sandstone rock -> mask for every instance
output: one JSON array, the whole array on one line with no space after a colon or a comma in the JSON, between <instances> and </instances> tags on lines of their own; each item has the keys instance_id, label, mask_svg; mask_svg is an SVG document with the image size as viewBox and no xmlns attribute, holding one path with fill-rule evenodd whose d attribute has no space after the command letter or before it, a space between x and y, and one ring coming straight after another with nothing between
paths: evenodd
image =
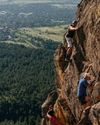
<instances>
[{"instance_id":1,"label":"sandstone rock","mask_svg":"<svg viewBox=\"0 0 100 125\"><path fill-rule=\"evenodd\" d=\"M42 116L45 117L49 108L49 106L51 106L52 104L52 107L55 103L58 97L58 95L57 91L53 91L50 93L49 94L47 98L44 103L43 103L41 107L42 109Z\"/></svg>"},{"instance_id":2,"label":"sandstone rock","mask_svg":"<svg viewBox=\"0 0 100 125\"><path fill-rule=\"evenodd\" d=\"M70 63L66 63L65 60L65 55L66 51L63 45L59 46L55 53L54 58L56 74L56 78L57 90L61 90L58 93L58 98L55 104L54 103L54 108L56 112L56 116L60 117L59 118L59 119L63 119L62 122L63 125L100 125L100 79L98 79L98 74L100 74L100 0L82 0L80 4L78 5L77 18L79 22L78 23L78 27L79 27L75 35L74 42L74 49L72 55L72 62ZM96 79L95 84L90 92L92 96L92 107L86 110L81 105L78 100L76 95L78 82L80 75L85 70L83 69L87 70L88 64L91 64L92 62L92 67L93 69L89 71ZM82 113L82 118L81 116Z\"/></svg>"},{"instance_id":3,"label":"sandstone rock","mask_svg":"<svg viewBox=\"0 0 100 125\"><path fill-rule=\"evenodd\" d=\"M92 106L89 114L90 119L93 124L94 125L100 125L100 102Z\"/></svg>"}]
</instances>

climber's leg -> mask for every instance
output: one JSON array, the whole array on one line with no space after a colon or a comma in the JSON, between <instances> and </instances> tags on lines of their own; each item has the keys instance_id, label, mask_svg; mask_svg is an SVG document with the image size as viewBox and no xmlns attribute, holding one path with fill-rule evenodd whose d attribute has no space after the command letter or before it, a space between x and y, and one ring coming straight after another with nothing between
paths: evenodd
<instances>
[{"instance_id":1,"label":"climber's leg","mask_svg":"<svg viewBox=\"0 0 100 125\"><path fill-rule=\"evenodd\" d=\"M84 109L89 106L91 106L92 102L91 97L90 96L86 96L85 98L86 104L83 105Z\"/></svg>"},{"instance_id":2,"label":"climber's leg","mask_svg":"<svg viewBox=\"0 0 100 125\"><path fill-rule=\"evenodd\" d=\"M73 48L72 42L73 44L73 39L72 38L68 38L68 36L66 41L67 43L67 54L66 52L67 56L68 61L69 60L71 56Z\"/></svg>"},{"instance_id":3,"label":"climber's leg","mask_svg":"<svg viewBox=\"0 0 100 125\"><path fill-rule=\"evenodd\" d=\"M91 98L90 96L86 96L84 97L85 96L79 97L78 97L82 107L82 110L80 114L80 119L84 110L85 109L89 107L89 105L90 107L92 103Z\"/></svg>"},{"instance_id":4,"label":"climber's leg","mask_svg":"<svg viewBox=\"0 0 100 125\"><path fill-rule=\"evenodd\" d=\"M78 97L78 98L82 106L85 107L90 106L92 104L91 97L89 96L82 96Z\"/></svg>"},{"instance_id":5,"label":"climber's leg","mask_svg":"<svg viewBox=\"0 0 100 125\"><path fill-rule=\"evenodd\" d=\"M70 58L72 54L73 47L68 47L67 52L67 59L71 59Z\"/></svg>"}]
</instances>

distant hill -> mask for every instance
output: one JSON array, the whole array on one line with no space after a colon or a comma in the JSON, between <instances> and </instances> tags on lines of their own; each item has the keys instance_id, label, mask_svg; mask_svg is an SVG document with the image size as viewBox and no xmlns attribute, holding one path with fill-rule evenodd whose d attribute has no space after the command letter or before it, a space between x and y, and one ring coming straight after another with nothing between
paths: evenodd
<instances>
[{"instance_id":1,"label":"distant hill","mask_svg":"<svg viewBox=\"0 0 100 125\"><path fill-rule=\"evenodd\" d=\"M6 2L6 4L11 3L46 3L50 2L55 3L71 3L76 4L80 1L82 0L0 0L1 4L5 4Z\"/></svg>"},{"instance_id":2,"label":"distant hill","mask_svg":"<svg viewBox=\"0 0 100 125\"><path fill-rule=\"evenodd\" d=\"M29 4L3 4L5 5L0 4L0 27L5 26L7 26L13 28L30 27L36 27L47 26L51 26L65 24L69 24L74 19L75 15L76 8L76 4L72 4L56 3L38 3L32 4L34 3L29 3L31 1L27 1L28 3ZM18 1L16 2L18 3Z\"/></svg>"}]
</instances>

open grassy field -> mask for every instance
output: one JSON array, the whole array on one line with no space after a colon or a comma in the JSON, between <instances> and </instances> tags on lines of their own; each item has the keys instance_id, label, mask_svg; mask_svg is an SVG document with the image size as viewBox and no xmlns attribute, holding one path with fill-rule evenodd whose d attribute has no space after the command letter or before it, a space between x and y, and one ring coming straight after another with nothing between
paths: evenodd
<instances>
[{"instance_id":1,"label":"open grassy field","mask_svg":"<svg viewBox=\"0 0 100 125\"><path fill-rule=\"evenodd\" d=\"M60 26L46 27L40 27L36 28L38 27L34 28L20 28L17 32L18 34L25 35L29 35L35 37L39 37L45 39L49 39L54 41L61 42L63 41L63 36L66 31L67 27L66 25L60 25Z\"/></svg>"},{"instance_id":2,"label":"open grassy field","mask_svg":"<svg viewBox=\"0 0 100 125\"><path fill-rule=\"evenodd\" d=\"M65 33L67 29L67 25L60 25L60 26L44 27L27 28L19 28L18 30L14 31L17 38L15 38L11 40L1 41L1 43L11 44L16 45L20 45L24 46L28 48L36 48L34 49L42 48L40 47L39 47L33 43L31 42L31 38L33 37L37 38L41 38L45 41L46 40L51 40L55 42L58 42L63 43L63 39L64 33ZM42 45L42 43L38 43L41 44L42 47ZM34 42L36 42L35 40Z\"/></svg>"},{"instance_id":3,"label":"open grassy field","mask_svg":"<svg viewBox=\"0 0 100 125\"><path fill-rule=\"evenodd\" d=\"M1 43L11 44L24 46L27 48L34 48L36 49L41 48L43 43L39 41L41 39L45 40L43 41L49 41L47 40L54 41L56 44L56 42L63 43L63 39L64 33L65 33L67 29L67 25L62 25L58 26L46 27L42 27L26 28L20 28L15 31L14 30L16 38L10 39L12 40L1 41ZM37 38L38 40L38 41L35 39L33 41L34 41L33 43L31 37L32 38ZM36 42L37 43L38 42L38 44L41 46L37 46Z\"/></svg>"}]
</instances>

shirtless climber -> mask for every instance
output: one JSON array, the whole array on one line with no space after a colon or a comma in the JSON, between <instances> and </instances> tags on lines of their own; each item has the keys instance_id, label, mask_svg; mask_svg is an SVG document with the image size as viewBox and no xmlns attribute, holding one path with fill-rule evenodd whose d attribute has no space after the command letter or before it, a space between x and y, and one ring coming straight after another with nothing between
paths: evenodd
<instances>
[{"instance_id":1,"label":"shirtless climber","mask_svg":"<svg viewBox=\"0 0 100 125\"><path fill-rule=\"evenodd\" d=\"M77 26L76 28L77 22L78 21L73 21L71 25L69 27L67 32L65 33L64 37L66 44L67 42L67 48L66 46L67 52L67 59L69 62L70 58L71 54L72 54L73 44L73 39L75 32L78 28Z\"/></svg>"}]
</instances>

